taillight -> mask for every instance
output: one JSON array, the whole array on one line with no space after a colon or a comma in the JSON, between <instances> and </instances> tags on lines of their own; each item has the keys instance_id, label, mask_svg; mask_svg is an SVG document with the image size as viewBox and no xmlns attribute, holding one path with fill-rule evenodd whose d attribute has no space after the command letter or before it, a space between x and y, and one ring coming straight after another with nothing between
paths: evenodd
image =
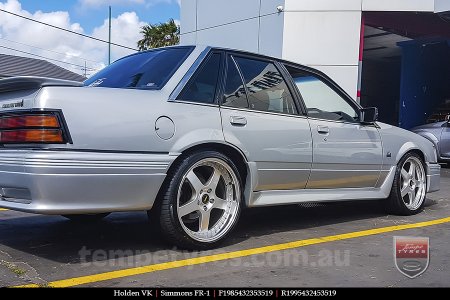
<instances>
[{"instance_id":1,"label":"taillight","mask_svg":"<svg viewBox=\"0 0 450 300\"><path fill-rule=\"evenodd\" d=\"M59 122L56 115L24 115L22 116L6 116L0 118L0 129L10 129L32 127L42 127L59 128Z\"/></svg>"},{"instance_id":2,"label":"taillight","mask_svg":"<svg viewBox=\"0 0 450 300\"><path fill-rule=\"evenodd\" d=\"M59 144L68 142L67 134L61 120L63 120L59 112L28 112L9 113L4 115L0 115L0 144L36 143Z\"/></svg>"}]
</instances>

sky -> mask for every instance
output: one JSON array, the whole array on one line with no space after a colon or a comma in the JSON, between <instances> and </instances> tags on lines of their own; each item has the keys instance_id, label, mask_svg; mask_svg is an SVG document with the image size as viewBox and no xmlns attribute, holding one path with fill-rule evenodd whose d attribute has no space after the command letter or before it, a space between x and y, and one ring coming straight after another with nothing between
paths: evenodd
<instances>
[{"instance_id":1,"label":"sky","mask_svg":"<svg viewBox=\"0 0 450 300\"><path fill-rule=\"evenodd\" d=\"M140 29L143 25L164 22L172 18L179 23L180 7L180 0L48 0L44 1L28 0L0 0L0 8L7 11L105 40L108 40L108 6L112 6L112 42L136 49L136 43L141 38ZM106 66L108 59L108 48L107 44L96 41L32 22L0 11L0 53L39 58L45 58L49 61L79 74L84 74L84 65L87 65L87 76ZM112 61L135 52L131 50L112 46Z\"/></svg>"}]
</instances>

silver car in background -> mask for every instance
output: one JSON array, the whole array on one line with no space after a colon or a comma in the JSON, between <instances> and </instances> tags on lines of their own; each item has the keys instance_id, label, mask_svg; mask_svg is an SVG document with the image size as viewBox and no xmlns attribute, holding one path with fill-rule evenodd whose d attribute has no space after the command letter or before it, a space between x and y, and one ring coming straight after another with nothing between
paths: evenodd
<instances>
[{"instance_id":1,"label":"silver car in background","mask_svg":"<svg viewBox=\"0 0 450 300\"><path fill-rule=\"evenodd\" d=\"M441 122L431 123L413 128L411 131L416 133L428 139L434 145L437 150L438 156L438 161L444 163L450 163L450 115L446 116L446 121Z\"/></svg>"},{"instance_id":2,"label":"silver car in background","mask_svg":"<svg viewBox=\"0 0 450 300\"><path fill-rule=\"evenodd\" d=\"M236 224L242 208L292 204L310 202L383 199L390 212L403 215L416 214L422 210L427 192L439 190L440 170L434 145L426 139L411 132L378 122L376 108L362 108L331 80L319 71L293 63L269 57L233 50L201 46L177 46L142 52L120 59L82 84L42 78L11 78L0 81L0 207L21 211L44 214L59 214L75 220L99 219L111 212L145 210L169 241L183 248L202 249L214 247L228 235Z\"/></svg>"}]
</instances>

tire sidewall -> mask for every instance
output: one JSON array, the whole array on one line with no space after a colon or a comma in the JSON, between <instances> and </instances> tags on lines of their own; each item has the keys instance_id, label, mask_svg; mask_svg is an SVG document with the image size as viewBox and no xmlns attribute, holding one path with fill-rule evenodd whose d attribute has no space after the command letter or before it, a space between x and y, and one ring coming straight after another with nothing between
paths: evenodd
<instances>
[{"instance_id":1,"label":"tire sidewall","mask_svg":"<svg viewBox=\"0 0 450 300\"><path fill-rule=\"evenodd\" d=\"M426 166L422 158L418 154L411 152L403 156L397 165L395 174L395 178L392 192L394 195L391 194L390 201L393 202L394 210L403 215L411 215L416 214L423 210L426 201L428 181L427 182ZM420 206L413 210L407 207L403 200L401 196L401 171L404 164L409 157L413 157L419 160L422 165L425 174L424 178L425 184L425 195L423 200Z\"/></svg>"},{"instance_id":2,"label":"tire sidewall","mask_svg":"<svg viewBox=\"0 0 450 300\"><path fill-rule=\"evenodd\" d=\"M163 200L163 206L168 205L170 221L174 227L176 233L183 242L183 246L187 248L206 249L213 248L222 242L233 230L238 222L242 208L243 196L243 186L240 174L234 162L225 155L219 152L209 150L207 151L197 152L187 156L175 169L169 181L166 196ZM240 191L240 197L234 221L226 233L217 240L212 242L207 242L197 241L187 234L180 222L177 209L178 203L178 193L180 185L185 175L195 163L208 158L213 158L222 160L229 165L237 179Z\"/></svg>"}]
</instances>

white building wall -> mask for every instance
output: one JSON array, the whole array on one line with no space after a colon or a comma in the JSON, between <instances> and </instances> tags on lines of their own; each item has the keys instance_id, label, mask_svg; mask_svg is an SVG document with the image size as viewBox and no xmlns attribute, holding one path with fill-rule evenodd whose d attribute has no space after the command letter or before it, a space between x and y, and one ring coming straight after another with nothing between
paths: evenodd
<instances>
[{"instance_id":1,"label":"white building wall","mask_svg":"<svg viewBox=\"0 0 450 300\"><path fill-rule=\"evenodd\" d=\"M434 12L434 8L435 0L394 0L396 1L390 0L362 0L362 10L365 11L425 11Z\"/></svg>"},{"instance_id":2,"label":"white building wall","mask_svg":"<svg viewBox=\"0 0 450 300\"><path fill-rule=\"evenodd\" d=\"M361 0L286 0L285 7L286 5L286 11L361 11Z\"/></svg>"},{"instance_id":3,"label":"white building wall","mask_svg":"<svg viewBox=\"0 0 450 300\"><path fill-rule=\"evenodd\" d=\"M304 1L286 0L285 11L284 36L282 57L287 60L293 61L321 70L334 80L350 95L356 99L357 93L361 19L360 0L346 0L342 1L324 0L308 0Z\"/></svg>"},{"instance_id":4,"label":"white building wall","mask_svg":"<svg viewBox=\"0 0 450 300\"><path fill-rule=\"evenodd\" d=\"M435 0L435 4L434 11L437 12L450 11L450 0Z\"/></svg>"},{"instance_id":5,"label":"white building wall","mask_svg":"<svg viewBox=\"0 0 450 300\"><path fill-rule=\"evenodd\" d=\"M225 1L217 0L181 0L181 44L203 44L244 50L282 58L320 69L336 81L351 95L356 97L358 70L358 59L361 0L339 0L347 12L335 11L338 7L333 0L232 0ZM283 6L284 11L280 13L276 10L278 6Z\"/></svg>"},{"instance_id":6,"label":"white building wall","mask_svg":"<svg viewBox=\"0 0 450 300\"><path fill-rule=\"evenodd\" d=\"M259 45L257 52L263 54L275 57L283 57L284 37L285 31L284 33L285 15L283 14L267 14L260 18L260 28L259 37L258 41Z\"/></svg>"},{"instance_id":7,"label":"white building wall","mask_svg":"<svg viewBox=\"0 0 450 300\"><path fill-rule=\"evenodd\" d=\"M324 72L345 89L352 97L357 98L359 48L362 11L422 11L433 12L450 10L450 0L226 0L181 0L181 44L201 44L240 49L282 58L316 68ZM278 6L284 7L282 12L277 11Z\"/></svg>"},{"instance_id":8,"label":"white building wall","mask_svg":"<svg viewBox=\"0 0 450 300\"><path fill-rule=\"evenodd\" d=\"M183 38L186 36L184 34L191 32L195 32L197 29L196 21L197 17L197 0L182 0L181 4L180 17L183 23L181 27L180 28L181 38Z\"/></svg>"}]
</instances>

